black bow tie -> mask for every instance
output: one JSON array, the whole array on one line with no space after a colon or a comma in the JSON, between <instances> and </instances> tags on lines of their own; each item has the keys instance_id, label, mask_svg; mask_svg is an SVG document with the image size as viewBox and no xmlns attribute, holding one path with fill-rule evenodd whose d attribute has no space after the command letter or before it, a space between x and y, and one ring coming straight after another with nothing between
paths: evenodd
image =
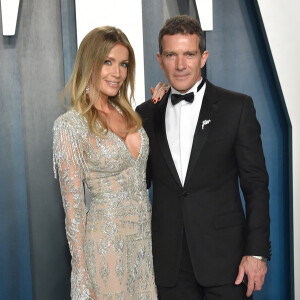
<instances>
[{"instance_id":1,"label":"black bow tie","mask_svg":"<svg viewBox=\"0 0 300 300\"><path fill-rule=\"evenodd\" d=\"M180 101L184 100L190 103L192 103L194 99L194 94L195 93L191 92L190 93L182 95L183 94L172 94L171 97L171 101L173 105L175 105L179 103Z\"/></svg>"},{"instance_id":2,"label":"black bow tie","mask_svg":"<svg viewBox=\"0 0 300 300\"><path fill-rule=\"evenodd\" d=\"M173 105L175 105L179 103L180 101L184 100L190 103L192 103L194 100L194 94L195 93L191 92L190 93L182 95L183 94L172 94L171 97L171 101ZM197 92L202 88L206 80L203 78L201 82L197 88Z\"/></svg>"}]
</instances>

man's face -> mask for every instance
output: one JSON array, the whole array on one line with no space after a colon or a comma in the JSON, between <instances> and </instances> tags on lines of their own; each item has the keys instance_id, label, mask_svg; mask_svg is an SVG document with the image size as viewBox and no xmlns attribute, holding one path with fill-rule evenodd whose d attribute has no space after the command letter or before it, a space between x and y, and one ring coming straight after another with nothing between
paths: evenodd
<instances>
[{"instance_id":1,"label":"man's face","mask_svg":"<svg viewBox=\"0 0 300 300\"><path fill-rule=\"evenodd\" d=\"M199 37L195 34L189 34L185 35L181 34L176 34L174 35L164 35L162 39L162 47L163 51L161 55L158 52L157 57L161 67L164 71L166 76L173 88L182 93L184 93L194 86L196 82L201 79L201 68L204 66L208 56L208 52L206 51L201 55L199 47Z\"/></svg>"}]
</instances>

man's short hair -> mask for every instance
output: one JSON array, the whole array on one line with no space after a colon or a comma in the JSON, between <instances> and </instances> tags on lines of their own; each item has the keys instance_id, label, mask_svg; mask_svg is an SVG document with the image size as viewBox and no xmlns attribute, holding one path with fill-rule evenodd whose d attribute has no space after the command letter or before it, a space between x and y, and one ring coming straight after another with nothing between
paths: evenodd
<instances>
[{"instance_id":1,"label":"man's short hair","mask_svg":"<svg viewBox=\"0 0 300 300\"><path fill-rule=\"evenodd\" d=\"M205 38L204 33L202 30L200 23L196 20L187 15L177 15L167 20L164 25L161 29L159 33L158 41L159 43L159 51L161 55L163 51L162 46L162 39L164 35L170 35L181 34L185 35L190 34L197 34L199 38L199 48L201 53L205 52Z\"/></svg>"}]
</instances>

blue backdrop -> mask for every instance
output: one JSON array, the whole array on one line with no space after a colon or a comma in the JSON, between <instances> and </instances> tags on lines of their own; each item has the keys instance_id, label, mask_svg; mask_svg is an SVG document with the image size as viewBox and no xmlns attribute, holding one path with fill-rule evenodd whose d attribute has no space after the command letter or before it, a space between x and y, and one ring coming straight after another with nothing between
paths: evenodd
<instances>
[{"instance_id":1,"label":"blue backdrop","mask_svg":"<svg viewBox=\"0 0 300 300\"><path fill-rule=\"evenodd\" d=\"M255 299L268 299L272 300L293 299L293 286L290 266L292 265L290 259L291 255L290 224L290 218L289 175L289 156L290 142L289 138L290 124L289 120L286 116L286 111L281 91L278 82L269 48L262 25L256 1L232 0L225 1L214 1L213 13L214 25L214 30L206 33L207 48L210 53L207 64L207 78L217 85L233 90L245 93L252 96L257 112L257 116L262 128L262 138L267 167L270 178L270 205L271 227L272 257L268 265L268 272L263 290L255 295ZM284 36L281 41L284 42Z\"/></svg>"},{"instance_id":2,"label":"blue backdrop","mask_svg":"<svg viewBox=\"0 0 300 300\"><path fill-rule=\"evenodd\" d=\"M4 37L3 41L0 45L0 63L1 67L0 76L0 97L1 101L0 120L0 213L0 299L21 299L28 300L32 298L32 288L30 264L29 235L26 184L24 153L21 96L19 75L20 71L17 61L18 55L16 47L15 49L17 37ZM8 83L3 80L9 73L10 79Z\"/></svg>"},{"instance_id":3,"label":"blue backdrop","mask_svg":"<svg viewBox=\"0 0 300 300\"><path fill-rule=\"evenodd\" d=\"M76 39L75 5L74 0L55 1L39 0L21 1L16 37L10 38L3 38L0 47L0 98L1 102L0 121L0 299L25 300L34 298L39 300L68 299L70 286L70 262L65 236L61 203L57 181L54 181L51 166L51 149L52 143L51 130L54 119L63 111L58 100L59 93L71 72L77 48ZM293 299L292 210L290 187L291 171L290 137L291 129L284 102L256 2L249 0L213 0L214 30L206 33L207 47L210 53L207 64L206 75L209 80L219 86L252 95L262 129L262 137L267 166L270 177L270 194L271 236L273 253L263 290L255 295L255 299L274 300ZM164 78L155 57L158 50L157 39L158 32L165 19L175 14L186 13L196 16L194 1L143 0L143 14L146 93L149 97L149 86Z\"/></svg>"}]
</instances>

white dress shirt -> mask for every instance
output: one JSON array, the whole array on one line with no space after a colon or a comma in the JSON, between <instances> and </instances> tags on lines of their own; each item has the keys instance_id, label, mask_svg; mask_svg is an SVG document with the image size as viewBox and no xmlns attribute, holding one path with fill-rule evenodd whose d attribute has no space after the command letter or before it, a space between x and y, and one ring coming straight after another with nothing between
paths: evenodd
<instances>
[{"instance_id":1,"label":"white dress shirt","mask_svg":"<svg viewBox=\"0 0 300 300\"><path fill-rule=\"evenodd\" d=\"M171 87L171 92L168 99L165 118L166 132L168 143L175 166L183 187L185 179L190 157L193 141L195 131L199 116L206 85L205 83L198 93L197 88L202 80L202 79L196 83L187 93L194 92L194 101L190 103L184 100L175 105L172 104L171 99L171 93L178 94L180 93Z\"/></svg>"}]
</instances>

